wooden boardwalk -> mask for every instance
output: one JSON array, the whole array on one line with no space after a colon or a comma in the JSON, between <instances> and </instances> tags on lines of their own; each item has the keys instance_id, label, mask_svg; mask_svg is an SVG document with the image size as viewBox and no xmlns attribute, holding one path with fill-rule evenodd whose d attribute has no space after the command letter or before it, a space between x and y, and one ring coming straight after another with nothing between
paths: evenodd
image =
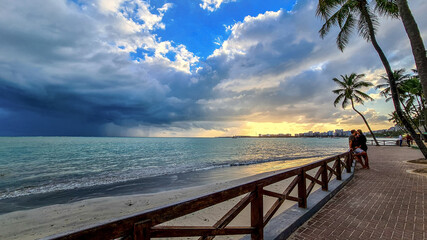
<instances>
[{"instance_id":1,"label":"wooden boardwalk","mask_svg":"<svg viewBox=\"0 0 427 240\"><path fill-rule=\"evenodd\" d=\"M421 158L422 154L417 150L406 147L390 146L369 146L368 153L370 157L371 170L363 170L358 166L353 180L349 183L317 213L294 233L289 239L411 239L427 239L427 176L408 173L407 171L412 169L427 168L427 165L406 163L406 161Z\"/></svg>"}]
</instances>

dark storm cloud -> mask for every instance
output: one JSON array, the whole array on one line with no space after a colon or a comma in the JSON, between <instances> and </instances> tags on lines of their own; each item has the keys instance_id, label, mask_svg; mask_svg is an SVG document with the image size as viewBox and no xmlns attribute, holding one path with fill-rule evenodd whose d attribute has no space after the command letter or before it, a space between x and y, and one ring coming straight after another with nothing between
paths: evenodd
<instances>
[{"instance_id":1,"label":"dark storm cloud","mask_svg":"<svg viewBox=\"0 0 427 240\"><path fill-rule=\"evenodd\" d=\"M193 99L201 93L191 81L191 75L163 62L138 63L131 60L128 53L119 50L113 43L124 40L152 40L153 36L145 32L125 34L110 27L115 26L119 27L125 23L112 19L105 22L102 15L83 10L71 2L59 1L43 2L43 8L38 7L41 3L36 1L2 2L0 31L3 35L0 39L0 109L9 114L0 116L2 127L0 134L4 135L39 134L53 134L56 130L58 134L73 135L101 135L103 124L111 123L123 126L134 126L142 124L164 124L198 118L199 113Z\"/></svg>"}]
</instances>

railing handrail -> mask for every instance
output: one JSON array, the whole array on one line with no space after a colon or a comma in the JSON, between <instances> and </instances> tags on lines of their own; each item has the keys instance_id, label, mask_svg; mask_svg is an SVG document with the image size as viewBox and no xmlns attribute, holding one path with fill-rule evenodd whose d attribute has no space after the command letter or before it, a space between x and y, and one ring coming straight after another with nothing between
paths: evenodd
<instances>
[{"instance_id":1,"label":"railing handrail","mask_svg":"<svg viewBox=\"0 0 427 240\"><path fill-rule=\"evenodd\" d=\"M376 140L380 143L384 143L383 144L381 144L385 146L387 142L388 143L393 143L393 145L396 145L396 141L399 141L396 139L391 139L389 140ZM368 139L370 140L366 140L371 144L369 145L374 145L375 143L376 142L372 139Z\"/></svg>"},{"instance_id":2,"label":"railing handrail","mask_svg":"<svg viewBox=\"0 0 427 240\"><path fill-rule=\"evenodd\" d=\"M142 212L114 219L77 230L59 234L48 237L45 239L105 239L101 236L107 236L112 239L121 237L127 235L132 235L136 223L144 223L148 221L150 226L154 226L183 216L229 200L247 193L253 192L266 186L282 181L291 177L303 175L305 183L305 172L319 167L324 168L325 176L322 172L322 182L327 176L327 170L331 171L331 175L336 173L337 179L341 180L341 164L349 171L350 164L342 162L340 158L351 159L350 152L346 152L297 167L279 171L279 173L259 179L250 181L242 184L204 195L159 207L142 211ZM336 171L325 165L333 161L339 161L333 167L337 167ZM313 182L319 181L320 173L314 181L310 175L308 179ZM327 185L331 176L326 180L326 188L322 184L322 189L327 189ZM306 199L299 199L300 206L304 206L301 201L305 201L306 205Z\"/></svg>"}]
</instances>

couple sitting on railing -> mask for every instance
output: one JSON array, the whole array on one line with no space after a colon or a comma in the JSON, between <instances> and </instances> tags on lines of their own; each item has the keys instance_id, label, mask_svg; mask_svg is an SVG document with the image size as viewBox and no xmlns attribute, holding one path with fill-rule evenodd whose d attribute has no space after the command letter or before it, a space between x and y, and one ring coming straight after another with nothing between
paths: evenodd
<instances>
[{"instance_id":1,"label":"couple sitting on railing","mask_svg":"<svg viewBox=\"0 0 427 240\"><path fill-rule=\"evenodd\" d=\"M366 137L363 134L362 130L358 129L360 130L351 130L351 134L349 138L349 144L350 150L353 154L354 158L355 157L356 161L360 163L364 169L369 169L369 163L368 159L367 150L368 148L366 143L367 141ZM363 164L362 158L363 158L365 162Z\"/></svg>"}]
</instances>

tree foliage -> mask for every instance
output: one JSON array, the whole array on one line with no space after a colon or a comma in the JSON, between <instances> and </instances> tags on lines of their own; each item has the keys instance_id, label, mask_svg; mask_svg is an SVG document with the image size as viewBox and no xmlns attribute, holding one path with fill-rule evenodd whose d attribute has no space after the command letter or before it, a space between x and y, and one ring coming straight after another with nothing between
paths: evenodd
<instances>
[{"instance_id":1,"label":"tree foliage","mask_svg":"<svg viewBox=\"0 0 427 240\"><path fill-rule=\"evenodd\" d=\"M339 96L334 101L335 108L340 102L343 109L345 109L350 103L353 110L360 115L367 127L377 145L379 145L374 134L373 133L366 119L363 114L356 109L354 103L358 103L363 105L365 100L374 100L369 95L361 91L361 88L371 87L373 84L369 82L364 81L360 80L366 75L353 73L349 75L341 75L341 81L337 78L331 79L341 88L331 91Z\"/></svg>"},{"instance_id":2,"label":"tree foliage","mask_svg":"<svg viewBox=\"0 0 427 240\"><path fill-rule=\"evenodd\" d=\"M401 69L394 71L394 76L396 80L399 96L400 103L402 106L407 116L411 121L412 125L421 132L421 127L426 127L423 114L425 111L424 106L425 100L420 80L415 69L413 74L405 74L405 69ZM387 102L391 99L389 82L387 76L382 76L382 82L375 87L378 89L382 89L380 94L385 97ZM393 112L389 120L392 121L402 127L403 127L402 121L397 116L396 112Z\"/></svg>"}]
</instances>

